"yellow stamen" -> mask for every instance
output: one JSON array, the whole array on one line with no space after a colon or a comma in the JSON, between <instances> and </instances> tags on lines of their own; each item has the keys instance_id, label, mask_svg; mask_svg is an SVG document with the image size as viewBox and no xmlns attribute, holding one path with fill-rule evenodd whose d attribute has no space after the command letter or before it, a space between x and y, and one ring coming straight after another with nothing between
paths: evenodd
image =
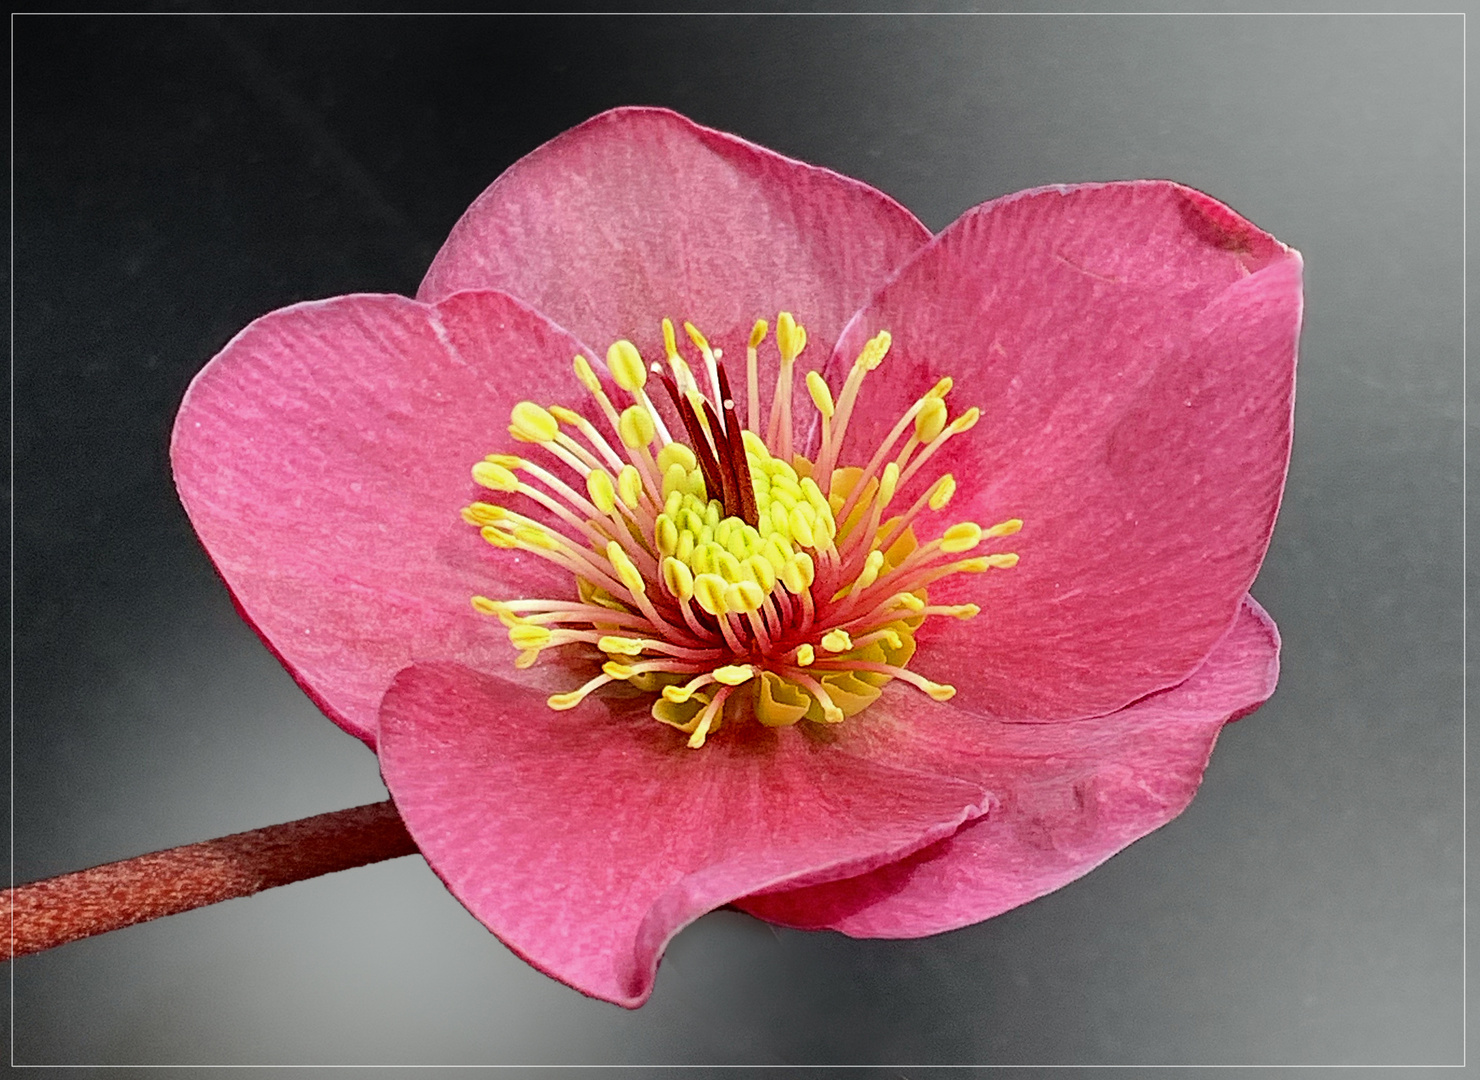
<instances>
[{"instance_id":1,"label":"yellow stamen","mask_svg":"<svg viewBox=\"0 0 1480 1080\"><path fill-rule=\"evenodd\" d=\"M805 348L806 340L806 330L797 323L791 313L783 311L779 314L777 324L777 342L783 361L789 363L795 360Z\"/></svg>"},{"instance_id":2,"label":"yellow stamen","mask_svg":"<svg viewBox=\"0 0 1480 1080\"><path fill-rule=\"evenodd\" d=\"M638 350L630 341L623 339L612 343L607 354L607 365L617 385L628 392L635 392L644 388L647 378L647 369Z\"/></svg>"},{"instance_id":3,"label":"yellow stamen","mask_svg":"<svg viewBox=\"0 0 1480 1080\"><path fill-rule=\"evenodd\" d=\"M830 652L839 653L853 649L853 643L849 634L840 627L825 634L821 640L822 647Z\"/></svg>"},{"instance_id":4,"label":"yellow stamen","mask_svg":"<svg viewBox=\"0 0 1480 1080\"><path fill-rule=\"evenodd\" d=\"M489 489L507 493L516 492L519 487L519 481L512 471L504 466L481 460L472 467L472 475L475 482Z\"/></svg>"},{"instance_id":5,"label":"yellow stamen","mask_svg":"<svg viewBox=\"0 0 1480 1080\"><path fill-rule=\"evenodd\" d=\"M599 379L595 374L588 360L584 356L576 355L573 362L574 370L577 378L588 391L594 394L601 392L601 387Z\"/></svg>"},{"instance_id":6,"label":"yellow stamen","mask_svg":"<svg viewBox=\"0 0 1480 1080\"><path fill-rule=\"evenodd\" d=\"M606 551L608 560L624 586L635 596L646 593L646 582L619 542L613 539L607 544Z\"/></svg>"},{"instance_id":7,"label":"yellow stamen","mask_svg":"<svg viewBox=\"0 0 1480 1080\"><path fill-rule=\"evenodd\" d=\"M553 441L559 433L559 423L551 412L530 401L521 401L513 408L509 433L518 441L543 444Z\"/></svg>"},{"instance_id":8,"label":"yellow stamen","mask_svg":"<svg viewBox=\"0 0 1480 1080\"><path fill-rule=\"evenodd\" d=\"M831 419L835 411L835 405L829 388L818 372L812 371L807 373L806 384L810 395L816 407L824 419Z\"/></svg>"},{"instance_id":9,"label":"yellow stamen","mask_svg":"<svg viewBox=\"0 0 1480 1080\"><path fill-rule=\"evenodd\" d=\"M945 474L937 482L932 489L929 500L930 510L937 511L943 509L953 498L957 487L956 482L951 474Z\"/></svg>"},{"instance_id":10,"label":"yellow stamen","mask_svg":"<svg viewBox=\"0 0 1480 1080\"><path fill-rule=\"evenodd\" d=\"M743 665L728 665L717 668L712 673L714 680L728 686L739 686L754 677L755 670L752 665L745 664Z\"/></svg>"},{"instance_id":11,"label":"yellow stamen","mask_svg":"<svg viewBox=\"0 0 1480 1080\"><path fill-rule=\"evenodd\" d=\"M944 430L947 420L947 410L943 400L933 397L927 397L915 421L915 437L922 443L930 443Z\"/></svg>"},{"instance_id":12,"label":"yellow stamen","mask_svg":"<svg viewBox=\"0 0 1480 1080\"><path fill-rule=\"evenodd\" d=\"M972 522L962 522L948 528L943 535L940 545L940 550L949 554L961 553L975 548L983 538L983 531L980 526Z\"/></svg>"},{"instance_id":13,"label":"yellow stamen","mask_svg":"<svg viewBox=\"0 0 1480 1080\"><path fill-rule=\"evenodd\" d=\"M616 501L616 492L610 476L603 470L592 470L587 476L587 490L593 504L604 514L610 514L615 511Z\"/></svg>"},{"instance_id":14,"label":"yellow stamen","mask_svg":"<svg viewBox=\"0 0 1480 1080\"><path fill-rule=\"evenodd\" d=\"M617 478L616 492L622 503L629 510L635 510L638 506L642 492L642 477L635 465L627 464L622 468Z\"/></svg>"},{"instance_id":15,"label":"yellow stamen","mask_svg":"<svg viewBox=\"0 0 1480 1080\"><path fill-rule=\"evenodd\" d=\"M645 408L635 405L623 411L620 416L618 435L624 445L630 449L649 446L657 434L653 418Z\"/></svg>"}]
</instances>

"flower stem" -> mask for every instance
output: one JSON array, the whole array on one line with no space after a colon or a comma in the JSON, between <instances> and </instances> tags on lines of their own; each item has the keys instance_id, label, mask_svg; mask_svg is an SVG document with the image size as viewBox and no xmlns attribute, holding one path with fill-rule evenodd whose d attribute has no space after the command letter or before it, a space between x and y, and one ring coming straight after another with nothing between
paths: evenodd
<instances>
[{"instance_id":1,"label":"flower stem","mask_svg":"<svg viewBox=\"0 0 1480 1080\"><path fill-rule=\"evenodd\" d=\"M391 801L386 801L315 816L144 855L7 889L4 904L12 916L0 960L40 951L86 937L301 880L409 854L417 850Z\"/></svg>"}]
</instances>

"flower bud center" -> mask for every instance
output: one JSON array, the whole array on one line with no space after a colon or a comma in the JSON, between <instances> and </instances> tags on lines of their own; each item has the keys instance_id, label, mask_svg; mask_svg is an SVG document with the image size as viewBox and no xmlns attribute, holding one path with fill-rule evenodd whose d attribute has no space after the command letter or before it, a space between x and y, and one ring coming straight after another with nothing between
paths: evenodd
<instances>
[{"instance_id":1,"label":"flower bud center","mask_svg":"<svg viewBox=\"0 0 1480 1080\"><path fill-rule=\"evenodd\" d=\"M737 404L721 354L695 326L683 324L698 362L681 354L672 322L663 320L666 364L647 365L632 342L619 340L607 352L607 370L622 402L615 401L589 359L576 357L576 376L592 398L594 419L562 404L518 403L509 431L515 442L539 445L549 461L495 453L472 467L474 481L501 496L524 498L524 509L480 500L463 509L463 517L495 548L522 550L561 565L573 577L573 598L472 599L475 611L504 621L520 667L528 667L546 647L575 646L588 651L598 672L582 686L549 699L551 709L569 709L609 682L624 681L652 695L652 717L683 731L696 749L726 721L748 716L765 726L839 722L870 706L890 680L901 679L936 700L949 700L955 690L910 670L917 630L931 615L971 618L977 605L931 606L927 586L948 575L1012 567L1018 558L1008 551L957 559L982 544L1018 532L1022 521L950 523L925 545L915 537L916 519L944 508L957 486L949 473L932 479L909 509L885 512L944 442L974 426L980 411L971 408L950 422L945 402L952 381L944 378L907 410L868 463L840 466L836 457L864 377L883 362L892 341L886 331L867 342L836 397L818 371L808 372L803 383L821 424L821 444L811 458L793 451L794 364L806 346L805 329L783 311L776 335L780 362L768 411L761 408L758 356L768 325L757 321L746 346L746 401ZM673 409L666 417L647 393L651 373Z\"/></svg>"}]
</instances>

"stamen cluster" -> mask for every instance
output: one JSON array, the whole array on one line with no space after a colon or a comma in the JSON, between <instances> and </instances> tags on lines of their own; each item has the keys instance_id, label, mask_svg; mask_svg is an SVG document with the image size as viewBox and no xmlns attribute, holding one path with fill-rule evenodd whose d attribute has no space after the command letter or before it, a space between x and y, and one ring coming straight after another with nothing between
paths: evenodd
<instances>
[{"instance_id":1,"label":"stamen cluster","mask_svg":"<svg viewBox=\"0 0 1480 1080\"><path fill-rule=\"evenodd\" d=\"M523 401L513 408L509 432L516 441L538 445L551 460L547 466L519 455L493 454L473 466L473 480L493 492L522 495L547 512L539 519L487 500L466 506L461 514L492 546L527 551L570 571L574 598L472 599L474 609L502 620L525 668L546 648L579 644L605 655L600 672L578 688L547 699L553 709L568 709L605 684L621 680L653 695L652 716L688 734L691 748L746 711L765 726L839 722L872 704L888 680L901 679L939 701L955 692L910 670L917 630L928 616L974 617L978 605L931 605L926 587L946 576L1014 566L1014 552L963 557L984 540L1014 534L1023 523L1013 518L986 529L971 521L954 524L921 545L913 528L924 511L943 511L957 489L953 476L944 473L904 512L884 517L893 500L949 438L971 429L981 414L973 407L950 420L945 401L953 382L945 377L910 407L866 464L840 467L835 459L865 376L883 362L892 342L886 330L870 340L856 359L836 401L819 372L808 372L804 382L821 421L821 442L815 459L792 453L793 366L806 344L805 330L783 311L775 333L780 363L767 416L760 406L759 350L769 330L765 320L755 323L746 350L746 414L742 424L720 351L689 323L684 323L708 387L679 350L672 322L663 320L666 363L646 365L634 344L620 339L607 350L606 371L626 402L620 409L588 358L575 356L574 369L615 441L575 409ZM662 386L684 429L676 438L646 392L650 373Z\"/></svg>"}]
</instances>

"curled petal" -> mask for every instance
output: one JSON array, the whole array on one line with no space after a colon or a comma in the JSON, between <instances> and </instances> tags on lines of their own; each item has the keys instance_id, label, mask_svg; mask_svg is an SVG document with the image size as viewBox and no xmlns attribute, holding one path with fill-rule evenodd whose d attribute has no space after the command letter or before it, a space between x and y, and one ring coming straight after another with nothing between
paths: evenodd
<instances>
[{"instance_id":1,"label":"curled petal","mask_svg":"<svg viewBox=\"0 0 1480 1080\"><path fill-rule=\"evenodd\" d=\"M896 202L864 183L791 159L659 108L622 108L603 113L526 155L496 180L463 215L427 273L417 296L431 301L465 288L495 288L515 294L596 348L625 337L653 356L661 356L660 318L692 321L723 349L741 358L753 321L790 309L821 345L819 363L849 317L882 280L931 237L929 231Z\"/></svg>"},{"instance_id":2,"label":"curled petal","mask_svg":"<svg viewBox=\"0 0 1480 1080\"><path fill-rule=\"evenodd\" d=\"M870 752L910 766L947 771L983 783L993 792L993 809L949 838L910 857L853 879L747 898L737 905L763 919L795 927L836 929L857 937L919 937L979 922L1063 886L1180 813L1194 796L1222 725L1256 709L1273 692L1278 672L1278 637L1273 623L1253 600L1246 597L1235 625L1187 681L1105 717L1058 724L1015 724L951 715L945 705L917 724L899 723L866 734Z\"/></svg>"},{"instance_id":3,"label":"curled petal","mask_svg":"<svg viewBox=\"0 0 1480 1080\"><path fill-rule=\"evenodd\" d=\"M837 371L880 326L894 334L889 373L855 415L843 457L866 455L902 410L944 375L954 376L953 416L976 404L984 411L974 431L948 442L933 463L962 482L951 513L984 521L1015 517L1026 523L1008 546L1022 557L1012 573L942 586L940 598L975 600L990 614L968 634L921 634L941 677L958 685L960 707L1005 718L1055 720L1099 715L1186 678L1229 627L1265 553L1279 503L1290 449L1296 344L1301 312L1300 257L1204 194L1161 181L1032 190L978 207L953 224L898 274L851 323L831 362Z\"/></svg>"},{"instance_id":4,"label":"curled petal","mask_svg":"<svg viewBox=\"0 0 1480 1080\"><path fill-rule=\"evenodd\" d=\"M553 713L533 690L455 664L417 664L398 675L381 708L379 752L383 776L412 837L453 894L503 941L533 965L587 994L633 1008L648 998L662 948L679 929L704 913L747 893L853 875L904 857L951 833L986 807L981 785L816 745L795 729L751 731L745 739L712 738L699 753L686 748L683 737L650 721L646 701L608 707L591 699L570 712Z\"/></svg>"},{"instance_id":5,"label":"curled petal","mask_svg":"<svg viewBox=\"0 0 1480 1080\"><path fill-rule=\"evenodd\" d=\"M508 664L508 646L468 604L473 590L516 595L523 586L540 595L569 588L569 579L530 561L497 558L459 518L459 509L480 496L469 467L499 445L513 403L570 382L575 340L502 293L463 293L434 306L395 296L363 295L302 304L264 316L243 330L193 381L176 419L171 450L176 483L192 523L244 615L301 685L336 723L373 746L378 703L396 671L419 658L451 657L496 668Z\"/></svg>"}]
</instances>

